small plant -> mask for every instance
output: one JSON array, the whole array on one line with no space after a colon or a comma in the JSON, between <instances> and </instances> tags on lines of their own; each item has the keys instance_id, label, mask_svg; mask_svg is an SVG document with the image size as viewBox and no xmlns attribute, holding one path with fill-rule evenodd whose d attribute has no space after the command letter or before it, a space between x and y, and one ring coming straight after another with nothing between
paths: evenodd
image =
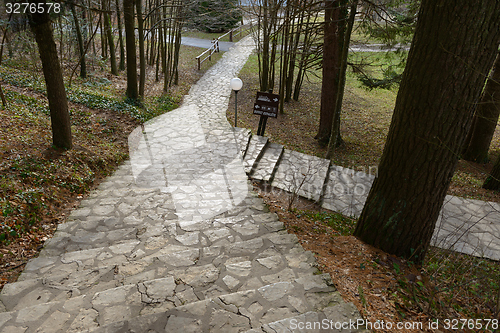
<instances>
[{"instance_id":1,"label":"small plant","mask_svg":"<svg viewBox=\"0 0 500 333\"><path fill-rule=\"evenodd\" d=\"M360 284L358 287L358 293L361 300L362 305L365 307L367 307L367 303L362 286Z\"/></svg>"},{"instance_id":2,"label":"small plant","mask_svg":"<svg viewBox=\"0 0 500 333\"><path fill-rule=\"evenodd\" d=\"M310 213L304 212L305 215L311 219L318 221L323 224L333 229L337 233L343 236L351 235L355 228L356 222L358 220L351 218L347 217L339 213L331 212L322 212Z\"/></svg>"}]
</instances>

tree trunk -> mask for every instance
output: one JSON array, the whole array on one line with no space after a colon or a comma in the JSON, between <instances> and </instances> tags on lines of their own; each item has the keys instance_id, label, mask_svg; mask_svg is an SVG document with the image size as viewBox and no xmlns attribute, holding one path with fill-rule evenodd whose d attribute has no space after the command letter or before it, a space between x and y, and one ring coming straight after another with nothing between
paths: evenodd
<instances>
[{"instance_id":1,"label":"tree trunk","mask_svg":"<svg viewBox=\"0 0 500 333\"><path fill-rule=\"evenodd\" d=\"M397 98L395 108L386 143L379 167L379 173L371 189L354 234L365 242L392 254L410 259L420 265L425 256L447 191L456 166L464 139L470 126L475 106L478 102L489 70L494 62L500 40L500 2L493 0L470 1L466 0L422 0L416 30Z\"/></svg>"},{"instance_id":2,"label":"tree trunk","mask_svg":"<svg viewBox=\"0 0 500 333\"><path fill-rule=\"evenodd\" d=\"M143 97L144 95L145 80L146 70L145 56L144 37L143 28L142 5L142 0L136 0L136 7L138 26L139 50L139 66L140 70L139 79L139 96Z\"/></svg>"},{"instance_id":3,"label":"tree trunk","mask_svg":"<svg viewBox=\"0 0 500 333\"><path fill-rule=\"evenodd\" d=\"M48 102L50 111L53 137L53 144L58 147L68 149L72 149L72 144L71 125L66 94L63 79L63 75L59 60L55 42L53 37L53 33L49 13L34 13L30 15L30 26L37 43L46 85ZM40 2L32 2L37 4Z\"/></svg>"},{"instance_id":4,"label":"tree trunk","mask_svg":"<svg viewBox=\"0 0 500 333\"><path fill-rule=\"evenodd\" d=\"M338 89L336 93L335 111L333 116L332 127L329 140L326 158L331 159L336 148L341 146L344 144L340 133L341 113L344 95L345 85L347 66L348 50L356 13L357 9L357 0L351 4L349 16L346 23L342 25L340 36L341 43L341 53L339 67L339 82ZM342 15L347 18L347 9L345 15ZM346 6L347 2L345 2Z\"/></svg>"},{"instance_id":5,"label":"tree trunk","mask_svg":"<svg viewBox=\"0 0 500 333\"><path fill-rule=\"evenodd\" d=\"M101 55L103 59L107 59L108 58L107 49L107 44L105 24L102 22L106 20L105 19L104 13L101 12L100 28L101 46Z\"/></svg>"},{"instance_id":6,"label":"tree trunk","mask_svg":"<svg viewBox=\"0 0 500 333\"><path fill-rule=\"evenodd\" d=\"M289 61L290 59L290 55L288 51L289 47L290 33L290 11L289 6L285 6L285 13L284 22L282 28L282 37L281 54L280 71L280 75L279 94L281 97L279 101L279 112L284 114L284 109L286 80Z\"/></svg>"},{"instance_id":7,"label":"tree trunk","mask_svg":"<svg viewBox=\"0 0 500 333\"><path fill-rule=\"evenodd\" d=\"M107 38L110 51L110 55L111 73L114 75L118 75L118 68L117 66L115 50L114 37L112 33L111 22L109 13L105 12L104 15L104 22L105 30Z\"/></svg>"},{"instance_id":8,"label":"tree trunk","mask_svg":"<svg viewBox=\"0 0 500 333\"><path fill-rule=\"evenodd\" d=\"M2 63L3 59L3 55L4 45L7 43L9 45L10 45L10 43L7 37L8 35L9 26L5 26L7 27L2 27L2 30L3 34L1 43L0 48L0 66ZM12 11L9 15L8 20L9 22L11 19L13 14ZM8 46L8 48L10 51L10 47ZM9 57L10 59L10 54Z\"/></svg>"},{"instance_id":9,"label":"tree trunk","mask_svg":"<svg viewBox=\"0 0 500 333\"><path fill-rule=\"evenodd\" d=\"M6 99L4 94L3 91L1 84L0 85L0 98L2 102L2 110L3 110L8 107Z\"/></svg>"},{"instance_id":10,"label":"tree trunk","mask_svg":"<svg viewBox=\"0 0 500 333\"><path fill-rule=\"evenodd\" d=\"M311 29L310 26L311 22L317 22L318 20L319 11L315 11L314 17L309 13L307 16L305 26L305 30L303 33L303 38L302 51L301 58L298 65L298 71L293 94L293 99L298 102L302 84L306 73L306 69L312 53L311 51L313 48L313 42L315 41L317 34L317 29ZM324 26L323 29L324 32Z\"/></svg>"},{"instance_id":11,"label":"tree trunk","mask_svg":"<svg viewBox=\"0 0 500 333\"><path fill-rule=\"evenodd\" d=\"M269 73L269 48L271 29L268 22L269 5L269 1L265 0L263 6L263 17L259 19L259 27L262 32L262 48L261 52L258 52L260 75L260 91L268 91ZM259 39L259 45L260 43L260 36Z\"/></svg>"},{"instance_id":12,"label":"tree trunk","mask_svg":"<svg viewBox=\"0 0 500 333\"><path fill-rule=\"evenodd\" d=\"M475 116L475 120L471 129L470 141L463 157L466 160L481 163L488 163L488 152L496 127L500 113L500 56L497 56L491 75L487 82L481 101L477 108Z\"/></svg>"},{"instance_id":13,"label":"tree trunk","mask_svg":"<svg viewBox=\"0 0 500 333\"><path fill-rule=\"evenodd\" d=\"M126 40L126 48L127 70L127 88L126 93L127 97L134 100L138 99L137 74L136 48L135 41L134 1L134 0L123 0L124 8L124 21Z\"/></svg>"},{"instance_id":14,"label":"tree trunk","mask_svg":"<svg viewBox=\"0 0 500 333\"><path fill-rule=\"evenodd\" d=\"M86 72L85 49L85 48L82 35L80 26L77 14L75 8L74 4L70 5L72 15L74 19L75 27L77 38L79 51L80 63L80 77L82 78L86 78L87 73Z\"/></svg>"},{"instance_id":15,"label":"tree trunk","mask_svg":"<svg viewBox=\"0 0 500 333\"><path fill-rule=\"evenodd\" d=\"M325 0L324 42L323 45L323 66L322 70L323 76L322 81L321 100L319 129L315 139L325 144L329 141L332 126L333 116L336 109L336 93L339 83L339 70L340 56L339 47L338 28L339 14L340 10L337 1L333 0Z\"/></svg>"},{"instance_id":16,"label":"tree trunk","mask_svg":"<svg viewBox=\"0 0 500 333\"><path fill-rule=\"evenodd\" d=\"M116 8L117 22L119 34L119 41L120 55L119 70L124 70L125 68L125 50L123 41L122 30L121 17L121 13L119 4L119 0L115 0L116 6Z\"/></svg>"},{"instance_id":17,"label":"tree trunk","mask_svg":"<svg viewBox=\"0 0 500 333\"><path fill-rule=\"evenodd\" d=\"M485 181L482 187L486 189L491 190L500 191L500 156L499 156L496 161L491 173L490 174Z\"/></svg>"}]
</instances>

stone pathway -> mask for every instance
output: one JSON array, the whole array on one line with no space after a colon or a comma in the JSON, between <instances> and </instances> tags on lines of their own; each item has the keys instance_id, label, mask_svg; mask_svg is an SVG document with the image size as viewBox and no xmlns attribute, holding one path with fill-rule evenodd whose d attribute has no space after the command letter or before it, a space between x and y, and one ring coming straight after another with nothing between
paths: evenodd
<instances>
[{"instance_id":1,"label":"stone pathway","mask_svg":"<svg viewBox=\"0 0 500 333\"><path fill-rule=\"evenodd\" d=\"M302 332L309 324L316 328L306 332L336 332L335 327L361 319L353 304L344 302L334 287L329 275L318 272L313 254L302 249L295 235L287 233L283 226L251 189L244 167L251 172L256 161L261 160L260 166L276 164L279 147L273 146L273 156L249 153L249 131L233 129L224 118L230 95L229 82L238 72L254 47L252 40L248 37L237 44L191 89L182 106L145 124L130 135L130 161L125 163L80 205L58 229L53 238L47 242L39 257L29 261L18 282L6 285L1 292L0 332ZM253 145L255 152L263 147L261 139ZM351 327L343 332L357 331Z\"/></svg>"},{"instance_id":2,"label":"stone pathway","mask_svg":"<svg viewBox=\"0 0 500 333\"><path fill-rule=\"evenodd\" d=\"M323 207L350 216L359 217L375 177L367 173L333 165L327 160L285 149L279 145L269 143L267 139L252 137L250 141L264 141L268 144L260 146L261 151L252 151L252 154L259 157L252 166L250 173L247 165L247 172L251 178L268 182L274 187L287 191L318 202ZM447 195L432 239L432 245L442 248L500 261L500 204L463 198Z\"/></svg>"}]
</instances>

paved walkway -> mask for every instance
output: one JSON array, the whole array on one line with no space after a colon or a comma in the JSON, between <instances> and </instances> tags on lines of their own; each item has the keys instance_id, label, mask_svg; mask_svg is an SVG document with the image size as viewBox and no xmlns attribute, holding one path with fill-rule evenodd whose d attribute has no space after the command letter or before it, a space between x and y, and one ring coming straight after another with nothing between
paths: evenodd
<instances>
[{"instance_id":1,"label":"paved walkway","mask_svg":"<svg viewBox=\"0 0 500 333\"><path fill-rule=\"evenodd\" d=\"M298 332L306 325L324 328L359 319L359 314L352 304L344 302L336 291L328 275L318 272L313 254L303 250L295 236L286 232L283 226L252 190L246 175L241 153L247 132L233 129L225 119L230 93L229 82L238 72L255 46L248 37L237 44L193 87L180 108L154 119L132 133L130 137L131 159L125 163L80 205L47 243L38 258L29 261L18 282L6 285L1 292L0 332ZM307 332L321 332L315 328Z\"/></svg>"}]
</instances>

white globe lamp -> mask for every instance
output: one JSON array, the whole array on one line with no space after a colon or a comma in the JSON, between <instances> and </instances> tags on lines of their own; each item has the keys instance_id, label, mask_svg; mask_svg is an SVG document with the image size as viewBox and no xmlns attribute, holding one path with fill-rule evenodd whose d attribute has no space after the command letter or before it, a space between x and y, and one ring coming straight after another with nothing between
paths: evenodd
<instances>
[{"instance_id":1,"label":"white globe lamp","mask_svg":"<svg viewBox=\"0 0 500 333\"><path fill-rule=\"evenodd\" d=\"M237 95L238 91L242 89L243 84L242 80L238 78L232 78L230 82L230 87L235 93L235 125L233 126L237 127Z\"/></svg>"}]
</instances>

